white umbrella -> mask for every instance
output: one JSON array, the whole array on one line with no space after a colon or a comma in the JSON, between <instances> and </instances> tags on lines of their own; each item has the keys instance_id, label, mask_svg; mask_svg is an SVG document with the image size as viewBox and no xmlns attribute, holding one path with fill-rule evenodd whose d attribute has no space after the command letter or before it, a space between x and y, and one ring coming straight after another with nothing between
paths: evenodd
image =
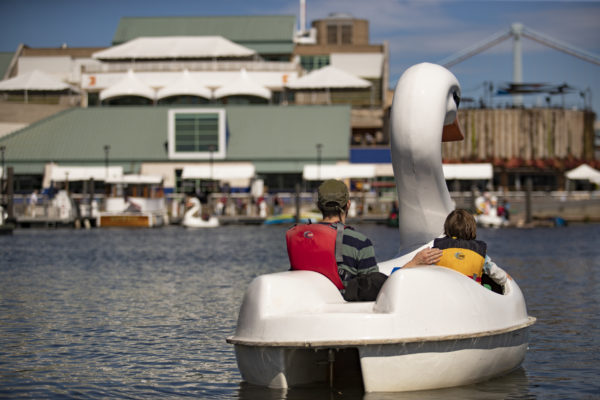
<instances>
[{"instance_id":1,"label":"white umbrella","mask_svg":"<svg viewBox=\"0 0 600 400\"><path fill-rule=\"evenodd\" d=\"M593 168L586 164L583 164L572 170L566 172L565 174L568 179L575 180L588 180L592 182L600 185L600 171Z\"/></svg>"}]
</instances>

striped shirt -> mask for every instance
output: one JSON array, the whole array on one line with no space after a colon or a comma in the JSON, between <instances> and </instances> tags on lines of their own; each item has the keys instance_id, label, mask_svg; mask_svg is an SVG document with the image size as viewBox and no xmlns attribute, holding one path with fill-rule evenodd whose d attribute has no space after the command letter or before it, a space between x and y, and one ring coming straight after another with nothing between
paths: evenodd
<instances>
[{"instance_id":1,"label":"striped shirt","mask_svg":"<svg viewBox=\"0 0 600 400\"><path fill-rule=\"evenodd\" d=\"M343 261L338 264L338 272L345 287L348 280L359 275L367 274L379 271L372 242L363 234L348 226L344 230L342 251ZM333 229L336 229L336 223L330 224Z\"/></svg>"}]
</instances>

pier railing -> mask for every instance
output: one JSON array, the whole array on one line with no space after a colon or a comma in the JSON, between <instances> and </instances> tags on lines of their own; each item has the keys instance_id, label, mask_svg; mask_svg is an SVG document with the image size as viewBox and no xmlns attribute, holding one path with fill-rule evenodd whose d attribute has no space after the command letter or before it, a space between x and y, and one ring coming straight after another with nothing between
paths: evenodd
<instances>
[{"instance_id":1,"label":"pier railing","mask_svg":"<svg viewBox=\"0 0 600 400\"><path fill-rule=\"evenodd\" d=\"M528 203L531 210L530 217L540 219L559 216L566 219L576 221L600 221L600 191L564 191L548 192L538 191L528 194L524 191L516 192L490 192L490 196L495 196L499 204L505 201L510 205L511 222L525 220ZM256 198L248 193L213 193L206 198L203 204L203 214L227 217L242 217L265 218L280 213L295 213L297 200L301 212L318 211L316 207L316 193L304 192L298 194L290 192L283 192ZM89 195L77 194L70 194L70 208L64 204L57 204L56 200L45 195L39 195L35 204L31 204L29 195L13 195L13 215L19 221L33 224L45 223L49 225L57 223L71 224L77 220L92 219L97 216L97 212L105 210L105 198L103 194L94 195L91 209ZM385 220L392 209L396 200L395 194L391 192L380 195L374 192L352 192L351 199L353 206L349 215L355 221L375 222ZM173 224L180 221L186 209L183 194L167 194L166 199L166 213ZM475 195L471 192L451 192L451 196L457 208L464 208L474 211ZM260 201L264 201L266 206L260 207Z\"/></svg>"}]
</instances>

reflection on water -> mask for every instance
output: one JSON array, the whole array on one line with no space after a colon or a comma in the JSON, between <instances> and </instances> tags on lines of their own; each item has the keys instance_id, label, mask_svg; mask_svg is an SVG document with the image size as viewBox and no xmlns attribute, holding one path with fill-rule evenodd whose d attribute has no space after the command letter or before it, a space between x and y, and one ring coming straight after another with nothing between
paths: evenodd
<instances>
[{"instance_id":1,"label":"reflection on water","mask_svg":"<svg viewBox=\"0 0 600 400\"><path fill-rule=\"evenodd\" d=\"M497 379L479 384L447 389L397 393L364 393L360 387L340 388L334 387L330 389L328 385L310 386L285 390L277 390L264 388L242 383L239 388L238 398L242 400L271 399L305 400L310 399L351 399L374 400L437 400L441 399L482 400L488 400L514 398L522 399L532 397L528 390L528 382L524 369L520 368Z\"/></svg>"},{"instance_id":2,"label":"reflection on water","mask_svg":"<svg viewBox=\"0 0 600 400\"><path fill-rule=\"evenodd\" d=\"M480 230L479 237L488 242L489 254L518 281L526 297L530 314L539 319L530 332L530 349L521 368L501 378L471 386L424 392L384 394L364 394L359 386L349 388L307 387L282 391L256 387L241 382L232 347L224 339L234 332L238 309L246 286L256 275L287 269L283 227L254 227L226 226L208 230L188 230L177 227L149 230L19 230L12 236L0 237L0 397L133 397L137 398L193 396L199 398L281 399L332 398L357 399L468 398L476 399L593 397L600 393L600 287L599 283L600 249L600 225L584 225L560 229L506 230ZM397 231L383 226L367 225L360 227L374 241L378 258L382 261L395 255Z\"/></svg>"}]
</instances>

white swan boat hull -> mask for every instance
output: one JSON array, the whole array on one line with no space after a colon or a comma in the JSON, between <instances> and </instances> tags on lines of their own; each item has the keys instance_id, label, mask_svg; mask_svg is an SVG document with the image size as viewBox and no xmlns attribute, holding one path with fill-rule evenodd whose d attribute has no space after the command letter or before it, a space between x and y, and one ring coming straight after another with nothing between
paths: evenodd
<instances>
[{"instance_id":1,"label":"white swan boat hull","mask_svg":"<svg viewBox=\"0 0 600 400\"><path fill-rule=\"evenodd\" d=\"M503 218L499 216L495 215L488 215L482 214L480 215L476 215L475 218L477 225L484 227L498 228L500 227L507 226L508 222Z\"/></svg>"},{"instance_id":2,"label":"white swan boat hull","mask_svg":"<svg viewBox=\"0 0 600 400\"><path fill-rule=\"evenodd\" d=\"M220 223L217 217L211 216L207 221L199 217L188 218L184 218L182 223L184 227L191 228L208 228L219 227Z\"/></svg>"},{"instance_id":3,"label":"white swan boat hull","mask_svg":"<svg viewBox=\"0 0 600 400\"><path fill-rule=\"evenodd\" d=\"M320 274L306 271L290 271L260 276L253 281L247 290L240 312L236 333L227 340L234 345L239 369L244 380L252 384L280 388L327 381L333 369L336 375L360 375L366 392L406 391L432 389L470 384L501 375L519 366L525 356L528 342L528 328L535 320L527 315L524 299L517 284L511 279L505 287L505 294L497 294L454 271L440 267L423 267L398 271L392 274L382 289L376 302L345 302L335 287Z\"/></svg>"},{"instance_id":4,"label":"white swan boat hull","mask_svg":"<svg viewBox=\"0 0 600 400\"><path fill-rule=\"evenodd\" d=\"M190 207L185 213L182 221L182 225L187 228L212 228L217 227L221 224L219 220L216 216L211 216L207 219L202 218L202 207L200 202L198 198L192 196L187 203Z\"/></svg>"},{"instance_id":5,"label":"white swan boat hull","mask_svg":"<svg viewBox=\"0 0 600 400\"><path fill-rule=\"evenodd\" d=\"M422 246L430 246L432 240L442 235L445 218L454 207L448 191L442 168L442 140L457 140L463 137L457 117L461 86L455 76L439 65L424 63L409 68L398 81L390 115L392 163L398 196L399 252L402 257L379 264L379 270L389 276L375 302L345 302L336 287L325 277L315 272L291 271L260 276L251 283L244 297L235 334L227 340L234 344L239 368L244 379L253 384L282 388L328 380L335 385L336 380L345 376L360 377L366 392L408 391L440 388L470 384L501 375L519 366L526 354L529 327L536 320L528 316L523 295L515 281L508 279L502 294L493 292L458 272L443 267L425 266L392 272L394 268L405 265Z\"/></svg>"}]
</instances>

